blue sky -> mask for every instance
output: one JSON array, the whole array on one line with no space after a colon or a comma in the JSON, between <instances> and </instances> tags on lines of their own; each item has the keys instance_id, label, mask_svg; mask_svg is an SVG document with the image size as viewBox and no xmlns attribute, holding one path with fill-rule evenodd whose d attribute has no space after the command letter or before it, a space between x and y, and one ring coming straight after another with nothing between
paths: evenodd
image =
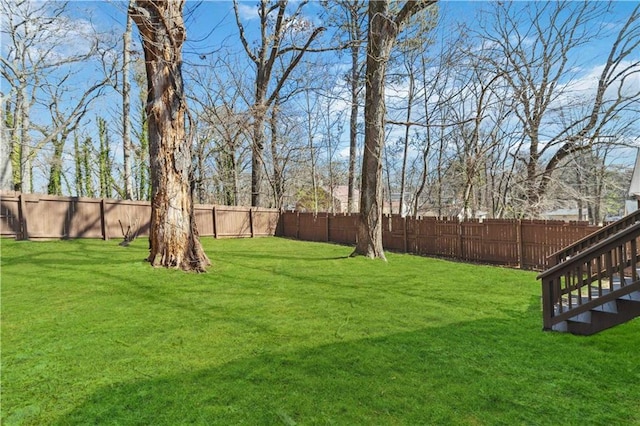
<instances>
[{"instance_id":1,"label":"blue sky","mask_svg":"<svg viewBox=\"0 0 640 426\"><path fill-rule=\"evenodd\" d=\"M232 0L209 0L201 1L187 0L186 8L188 41L185 50L189 52L199 53L217 49L222 44L240 49L234 15ZM79 8L77 17L81 18L83 13L89 12L94 22L104 30L122 31L124 26L126 2L110 0L97 1L71 0ZM478 11L489 8L491 1L445 1L439 2L440 14L443 19L440 31L450 31L450 23L464 22L474 27ZM627 18L637 3L636 1L618 1L613 2L612 13L610 17L611 25L619 24ZM256 19L256 0L240 2L240 13L250 37L253 26L251 21ZM317 1L312 1L303 8L306 17L318 25L324 24L321 9ZM595 59L599 53L605 52L608 39L603 37L601 47L596 43L589 47L589 56ZM517 1L515 5L524 5L526 1ZM297 1L289 2L295 6Z\"/></svg>"},{"instance_id":2,"label":"blue sky","mask_svg":"<svg viewBox=\"0 0 640 426\"><path fill-rule=\"evenodd\" d=\"M222 47L237 53L239 58L243 57L231 1L188 1L186 9L187 42L184 48L185 62L202 64L201 55L208 56ZM82 23L89 21L102 32L110 32L119 37L124 29L126 14L126 1L92 1L72 0L70 4L72 17ZM478 12L491 6L491 2L481 1L441 1L439 7L442 21L436 32L443 36L453 32L456 24L464 22L473 29L477 24ZM603 63L611 43L611 37L603 37L582 50L579 56L573 59L581 68L582 75L586 77L593 73L597 66ZM633 1L617 1L613 3L612 13L602 25L612 30L624 22L638 2ZM241 17L246 27L249 40L255 35L256 17L255 10L256 0L240 2ZM318 25L324 24L319 4L313 1L304 8L306 18ZM103 99L100 103L102 112L109 109L111 104L117 105L121 100L114 92L111 97ZM527 2L516 2L516 7L523 7ZM587 86L591 83L586 78L583 84ZM298 1L292 1L292 5L297 5Z\"/></svg>"}]
</instances>

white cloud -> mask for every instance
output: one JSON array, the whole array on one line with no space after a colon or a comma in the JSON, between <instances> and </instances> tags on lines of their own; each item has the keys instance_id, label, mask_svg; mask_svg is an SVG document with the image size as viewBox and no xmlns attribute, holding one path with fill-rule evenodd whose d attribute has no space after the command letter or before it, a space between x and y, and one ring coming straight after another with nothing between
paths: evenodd
<instances>
[{"instance_id":1,"label":"white cloud","mask_svg":"<svg viewBox=\"0 0 640 426\"><path fill-rule=\"evenodd\" d=\"M242 20L246 20L247 21L259 18L258 9L255 5L255 3L249 3L251 4L243 3L238 3L238 14Z\"/></svg>"}]
</instances>

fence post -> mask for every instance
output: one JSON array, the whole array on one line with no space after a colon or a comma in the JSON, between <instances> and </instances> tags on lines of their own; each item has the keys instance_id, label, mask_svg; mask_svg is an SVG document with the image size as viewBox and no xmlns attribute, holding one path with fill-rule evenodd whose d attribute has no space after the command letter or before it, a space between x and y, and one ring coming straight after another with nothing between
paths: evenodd
<instances>
[{"instance_id":1,"label":"fence post","mask_svg":"<svg viewBox=\"0 0 640 426\"><path fill-rule=\"evenodd\" d=\"M523 267L524 259L524 255L523 251L524 251L523 241L522 224L522 220L518 218L517 223L517 239L518 262L519 268L522 269Z\"/></svg>"},{"instance_id":2,"label":"fence post","mask_svg":"<svg viewBox=\"0 0 640 426\"><path fill-rule=\"evenodd\" d=\"M403 235L404 242L403 243L404 253L407 253L408 251L408 245L407 224L407 216L403 217L404 226Z\"/></svg>"},{"instance_id":3,"label":"fence post","mask_svg":"<svg viewBox=\"0 0 640 426\"><path fill-rule=\"evenodd\" d=\"M24 194L20 193L19 198L19 205L18 212L20 228L20 238L18 239L24 240L29 240L28 224L26 207L26 203Z\"/></svg>"},{"instance_id":4,"label":"fence post","mask_svg":"<svg viewBox=\"0 0 640 426\"><path fill-rule=\"evenodd\" d=\"M251 238L254 238L254 212L253 208L250 208L249 211L249 218L250 230Z\"/></svg>"},{"instance_id":5,"label":"fence post","mask_svg":"<svg viewBox=\"0 0 640 426\"><path fill-rule=\"evenodd\" d=\"M105 199L101 197L100 204L101 228L102 236L105 241L109 239L107 228L107 221L106 214Z\"/></svg>"},{"instance_id":6,"label":"fence post","mask_svg":"<svg viewBox=\"0 0 640 426\"><path fill-rule=\"evenodd\" d=\"M414 220L415 240L413 250L414 250L414 254L421 254L422 250L420 243L420 231L421 225L423 218L420 216L414 216Z\"/></svg>"},{"instance_id":7,"label":"fence post","mask_svg":"<svg viewBox=\"0 0 640 426\"><path fill-rule=\"evenodd\" d=\"M459 235L458 242L458 251L457 255L460 260L464 260L463 239L463 222L459 219L457 219L458 237Z\"/></svg>"},{"instance_id":8,"label":"fence post","mask_svg":"<svg viewBox=\"0 0 640 426\"><path fill-rule=\"evenodd\" d=\"M296 213L296 239L300 240L300 221L299 217L300 213L298 210Z\"/></svg>"},{"instance_id":9,"label":"fence post","mask_svg":"<svg viewBox=\"0 0 640 426\"><path fill-rule=\"evenodd\" d=\"M328 211L326 214L326 242L330 242L330 214Z\"/></svg>"},{"instance_id":10,"label":"fence post","mask_svg":"<svg viewBox=\"0 0 640 426\"><path fill-rule=\"evenodd\" d=\"M212 208L212 213L213 231L213 235L216 240L218 238L217 221L217 216L215 204Z\"/></svg>"}]
</instances>

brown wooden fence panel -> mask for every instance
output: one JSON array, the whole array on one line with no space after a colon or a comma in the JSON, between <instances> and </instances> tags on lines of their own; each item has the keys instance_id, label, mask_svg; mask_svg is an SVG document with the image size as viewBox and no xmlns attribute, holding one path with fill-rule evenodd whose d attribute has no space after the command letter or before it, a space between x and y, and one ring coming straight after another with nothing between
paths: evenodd
<instances>
[{"instance_id":1,"label":"brown wooden fence panel","mask_svg":"<svg viewBox=\"0 0 640 426\"><path fill-rule=\"evenodd\" d=\"M546 221L523 221L521 222L522 248L522 262L521 266L524 268L533 268L544 263L547 255L548 250L549 254L553 252L552 248L546 249L547 235L547 225Z\"/></svg>"},{"instance_id":2,"label":"brown wooden fence panel","mask_svg":"<svg viewBox=\"0 0 640 426\"><path fill-rule=\"evenodd\" d=\"M214 205L194 205L194 215L196 222L197 229L200 236L214 236Z\"/></svg>"},{"instance_id":3,"label":"brown wooden fence panel","mask_svg":"<svg viewBox=\"0 0 640 426\"><path fill-rule=\"evenodd\" d=\"M106 237L108 239L119 239L124 237L124 233L130 228L132 233L134 233L138 236L148 236L150 227L151 208L149 203L141 201L109 200L105 200L104 205L104 214Z\"/></svg>"},{"instance_id":4,"label":"brown wooden fence panel","mask_svg":"<svg viewBox=\"0 0 640 426\"><path fill-rule=\"evenodd\" d=\"M24 209L23 216L28 217L29 221L27 228L27 238L42 238L47 239L54 238L99 238L103 235L100 216L100 202L92 199L72 197L38 196L22 194L23 201L22 205Z\"/></svg>"},{"instance_id":5,"label":"brown wooden fence panel","mask_svg":"<svg viewBox=\"0 0 640 426\"><path fill-rule=\"evenodd\" d=\"M555 252L565 247L599 229L599 227L589 225L583 222L545 221L541 220L522 221L522 267L529 269L544 269L549 266L547 258Z\"/></svg>"},{"instance_id":6,"label":"brown wooden fence panel","mask_svg":"<svg viewBox=\"0 0 640 426\"><path fill-rule=\"evenodd\" d=\"M48 239L65 238L122 238L128 229L139 236L147 236L150 228L151 207L149 202L105 199L95 199L80 197L65 197L35 194L22 194L14 192L0 192L0 235L18 238ZM194 205L194 213L200 236L243 237L270 235L275 235L279 222L279 211L272 209L253 209L242 207L203 205ZM25 228L28 235L22 235Z\"/></svg>"},{"instance_id":7,"label":"brown wooden fence panel","mask_svg":"<svg viewBox=\"0 0 640 426\"><path fill-rule=\"evenodd\" d=\"M421 219L413 217L406 217L406 231L407 243L406 241L407 252L412 253L418 253L419 224Z\"/></svg>"},{"instance_id":8,"label":"brown wooden fence panel","mask_svg":"<svg viewBox=\"0 0 640 426\"><path fill-rule=\"evenodd\" d=\"M487 244L487 256L485 261L495 263L510 265L519 265L520 261L519 253L520 253L519 231L520 223L516 220L492 220L483 222L486 233L485 243Z\"/></svg>"},{"instance_id":9,"label":"brown wooden fence panel","mask_svg":"<svg viewBox=\"0 0 640 426\"><path fill-rule=\"evenodd\" d=\"M513 265L518 264L523 268L541 270L549 266L548 256L600 228L583 223L533 220L522 221L508 220L460 221L456 219L416 218L388 215L383 217L383 243L386 249L465 260ZM151 208L149 202L82 198L0 192L0 235L21 238L122 238L129 227L141 237L149 234ZM230 237L245 237L277 235L311 241L329 241L346 244L355 244L359 214L341 214L285 212L281 213L276 210L243 207L196 205L194 209L197 225L201 236Z\"/></svg>"},{"instance_id":10,"label":"brown wooden fence panel","mask_svg":"<svg viewBox=\"0 0 640 426\"><path fill-rule=\"evenodd\" d=\"M298 238L299 221L298 220L298 212L292 211L282 212L280 220L281 227L279 236L290 238Z\"/></svg>"},{"instance_id":11,"label":"brown wooden fence panel","mask_svg":"<svg viewBox=\"0 0 640 426\"><path fill-rule=\"evenodd\" d=\"M469 220L460 223L460 240L461 248L460 257L465 260L476 261L480 261L484 254L483 250L484 234L485 229L484 224L476 220Z\"/></svg>"},{"instance_id":12,"label":"brown wooden fence panel","mask_svg":"<svg viewBox=\"0 0 640 426\"><path fill-rule=\"evenodd\" d=\"M254 208L253 211L253 232L254 236L274 236L277 231L280 214L280 212L272 209Z\"/></svg>"},{"instance_id":13,"label":"brown wooden fence panel","mask_svg":"<svg viewBox=\"0 0 640 426\"><path fill-rule=\"evenodd\" d=\"M517 221L504 220L488 220L480 221L476 220L466 221L461 223L462 255L463 259L478 262L484 262L511 265L516 265L519 263L518 256L518 225Z\"/></svg>"},{"instance_id":14,"label":"brown wooden fence panel","mask_svg":"<svg viewBox=\"0 0 640 426\"><path fill-rule=\"evenodd\" d=\"M217 237L234 237L234 238L251 236L251 209L246 207L216 206L216 221Z\"/></svg>"},{"instance_id":15,"label":"brown wooden fence panel","mask_svg":"<svg viewBox=\"0 0 640 426\"><path fill-rule=\"evenodd\" d=\"M313 213L299 213L298 217L299 219L299 223L298 238L305 241L314 241L321 242L328 241L328 234L327 221L328 213L318 213L317 215Z\"/></svg>"},{"instance_id":16,"label":"brown wooden fence panel","mask_svg":"<svg viewBox=\"0 0 640 426\"><path fill-rule=\"evenodd\" d=\"M383 219L382 223L383 229L383 244L386 249L404 252L406 247L405 243L406 239L405 228L405 219L398 215L383 215Z\"/></svg>"},{"instance_id":17,"label":"brown wooden fence panel","mask_svg":"<svg viewBox=\"0 0 640 426\"><path fill-rule=\"evenodd\" d=\"M25 215L29 218L28 233L28 238L69 238L67 224L69 216L73 214L70 210L70 206L67 200L53 201L48 197L36 197L26 196L23 194L25 201Z\"/></svg>"},{"instance_id":18,"label":"brown wooden fence panel","mask_svg":"<svg viewBox=\"0 0 640 426\"><path fill-rule=\"evenodd\" d=\"M330 241L342 244L356 244L356 232L359 219L359 215L355 214L338 214L330 216L329 229Z\"/></svg>"},{"instance_id":19,"label":"brown wooden fence panel","mask_svg":"<svg viewBox=\"0 0 640 426\"><path fill-rule=\"evenodd\" d=\"M0 199L0 236L15 236L20 234L19 209L19 196L15 193L3 193Z\"/></svg>"},{"instance_id":20,"label":"brown wooden fence panel","mask_svg":"<svg viewBox=\"0 0 640 426\"><path fill-rule=\"evenodd\" d=\"M100 200L86 199L73 199L69 201L66 228L66 237L73 238L102 238L103 233L102 230L101 207Z\"/></svg>"},{"instance_id":21,"label":"brown wooden fence panel","mask_svg":"<svg viewBox=\"0 0 640 426\"><path fill-rule=\"evenodd\" d=\"M418 219L417 234L417 242L418 254L425 255L451 257L455 258L459 257L460 251L459 222L457 219L439 219L429 217Z\"/></svg>"}]
</instances>

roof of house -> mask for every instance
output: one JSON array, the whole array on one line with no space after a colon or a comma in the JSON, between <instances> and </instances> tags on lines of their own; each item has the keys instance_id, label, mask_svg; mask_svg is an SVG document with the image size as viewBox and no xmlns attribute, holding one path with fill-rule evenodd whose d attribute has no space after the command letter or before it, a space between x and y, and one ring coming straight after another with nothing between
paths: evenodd
<instances>
[{"instance_id":1,"label":"roof of house","mask_svg":"<svg viewBox=\"0 0 640 426\"><path fill-rule=\"evenodd\" d=\"M579 213L579 209L575 208L561 208L563 209L558 209L551 211L549 211L542 213L542 216L550 217L553 216L578 216L580 212ZM582 214L586 216L588 212L586 208L583 208Z\"/></svg>"},{"instance_id":2,"label":"roof of house","mask_svg":"<svg viewBox=\"0 0 640 426\"><path fill-rule=\"evenodd\" d=\"M346 185L338 185L334 187L333 192L333 196L337 199L343 202L346 202L348 198L348 186ZM354 194L354 198L358 199L359 197L359 190L355 188Z\"/></svg>"}]
</instances>

